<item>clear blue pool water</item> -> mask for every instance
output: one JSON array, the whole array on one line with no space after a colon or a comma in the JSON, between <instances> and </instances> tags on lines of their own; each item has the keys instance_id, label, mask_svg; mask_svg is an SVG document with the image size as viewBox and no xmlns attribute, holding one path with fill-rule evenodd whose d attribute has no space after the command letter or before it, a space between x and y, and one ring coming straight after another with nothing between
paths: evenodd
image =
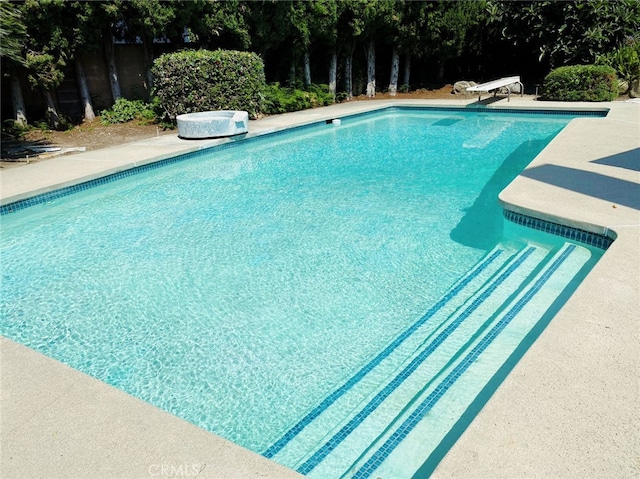
<instances>
[{"instance_id":1,"label":"clear blue pool water","mask_svg":"<svg viewBox=\"0 0 640 479\"><path fill-rule=\"evenodd\" d=\"M500 280L502 270L534 280L568 248L566 240L506 223L496 196L572 118L566 115L396 109L342 120L341 126L326 124L244 142L1 216L2 295L0 333L217 434L314 477L367 476L384 470L391 477L409 477L426 461L500 367L571 288L600 255L600 251L580 244L577 262L558 279L543 311L531 301L518 307L518 295L527 293L520 283L494 297L513 277ZM478 296L452 299L451 289L495 253L514 262L490 265L469 279L477 283ZM401 450L424 426L428 412L440 432L416 452ZM419 404L444 388L449 394L420 417ZM485 340L483 334L511 314L499 340ZM474 348L483 344L481 359L489 365L478 373ZM388 440L395 455L375 452ZM462 379L449 385L448 376L464 369ZM393 438L390 423L407 426ZM412 380L418 389L404 391ZM531 260L530 270L518 269ZM456 339L468 327L469 336ZM519 331L512 330L523 315ZM411 360L421 357L412 371Z\"/></svg>"}]
</instances>

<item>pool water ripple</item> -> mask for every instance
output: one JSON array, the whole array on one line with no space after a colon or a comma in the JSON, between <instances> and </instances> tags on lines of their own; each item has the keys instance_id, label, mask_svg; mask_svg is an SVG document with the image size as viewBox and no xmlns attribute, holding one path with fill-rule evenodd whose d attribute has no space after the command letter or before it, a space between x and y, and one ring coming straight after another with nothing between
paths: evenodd
<instances>
[{"instance_id":1,"label":"pool water ripple","mask_svg":"<svg viewBox=\"0 0 640 479\"><path fill-rule=\"evenodd\" d=\"M491 226L491 244L480 244L473 230L465 230L452 239L452 232L466 216L502 214L495 197L487 208L471 208L490 182L509 182L514 169L495 175L507 157L521 170L544 146L531 141L552 138L571 118L557 115L542 123L539 115L494 114L479 119L476 112L455 112L457 121L436 125L452 112L394 110L343 120L341 127L323 124L292 133L253 140L146 171L1 216L0 260L3 266L0 333L259 453L264 451L427 312L448 290L502 238L502 218L478 218ZM477 135L485 140L466 148L462 144Z\"/></svg>"}]
</instances>

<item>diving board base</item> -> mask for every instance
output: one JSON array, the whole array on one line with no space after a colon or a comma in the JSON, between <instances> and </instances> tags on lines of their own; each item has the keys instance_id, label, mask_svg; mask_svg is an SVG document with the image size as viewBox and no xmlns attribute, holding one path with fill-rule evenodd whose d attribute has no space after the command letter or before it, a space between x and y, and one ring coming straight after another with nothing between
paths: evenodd
<instances>
[{"instance_id":1,"label":"diving board base","mask_svg":"<svg viewBox=\"0 0 640 479\"><path fill-rule=\"evenodd\" d=\"M518 84L520 85L520 92L522 97L524 90L524 86L520 80L520 76L513 76L509 77L506 77L470 87L465 90L465 99L468 92L478 92L478 101L481 101L482 92L489 92L493 91L495 97L499 88L507 87L507 100L510 101L510 94L513 85Z\"/></svg>"}]
</instances>

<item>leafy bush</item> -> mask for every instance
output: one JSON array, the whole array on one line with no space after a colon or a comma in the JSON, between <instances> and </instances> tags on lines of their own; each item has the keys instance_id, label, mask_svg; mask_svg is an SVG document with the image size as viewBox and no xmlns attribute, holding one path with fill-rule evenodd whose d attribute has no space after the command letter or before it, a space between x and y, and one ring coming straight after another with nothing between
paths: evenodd
<instances>
[{"instance_id":1,"label":"leafy bush","mask_svg":"<svg viewBox=\"0 0 640 479\"><path fill-rule=\"evenodd\" d=\"M154 110L153 105L145 103L140 100L128 100L120 97L115 103L110 110L102 110L100 119L102 124L105 125L120 123L124 123L135 119L139 120L143 124L153 123L156 119L156 113Z\"/></svg>"},{"instance_id":2,"label":"leafy bush","mask_svg":"<svg viewBox=\"0 0 640 479\"><path fill-rule=\"evenodd\" d=\"M349 100L349 96L347 92L338 92L336 95L336 99L334 100L338 103L341 103Z\"/></svg>"},{"instance_id":3,"label":"leafy bush","mask_svg":"<svg viewBox=\"0 0 640 479\"><path fill-rule=\"evenodd\" d=\"M635 39L621 46L609 54L600 56L597 61L598 64L610 66L615 69L618 77L622 82L626 83L626 93L630 93L633 83L640 79L640 40Z\"/></svg>"},{"instance_id":4,"label":"leafy bush","mask_svg":"<svg viewBox=\"0 0 640 479\"><path fill-rule=\"evenodd\" d=\"M617 83L615 70L609 66L587 65L577 65L560 67L549 73L544 80L542 90L542 99L546 100L569 101L611 101L617 97Z\"/></svg>"},{"instance_id":5,"label":"leafy bush","mask_svg":"<svg viewBox=\"0 0 640 479\"><path fill-rule=\"evenodd\" d=\"M5 134L8 139L21 140L25 140L25 135L31 128L29 125L23 124L19 122L12 119L7 119L2 122L2 135L3 142L5 139Z\"/></svg>"},{"instance_id":6,"label":"leafy bush","mask_svg":"<svg viewBox=\"0 0 640 479\"><path fill-rule=\"evenodd\" d=\"M334 100L333 96L329 91L328 85L320 85L312 84L304 90L295 88L290 88L282 87L277 83L268 85L265 89L264 100L264 112L267 114L276 114L307 109L332 104Z\"/></svg>"},{"instance_id":7,"label":"leafy bush","mask_svg":"<svg viewBox=\"0 0 640 479\"><path fill-rule=\"evenodd\" d=\"M154 90L162 106L171 119L180 114L213 110L239 110L248 111L250 117L255 119L262 111L262 94L265 86L264 63L255 53L219 50L215 51L201 50L187 50L174 53L165 54L156 59L152 68L154 79Z\"/></svg>"}]
</instances>

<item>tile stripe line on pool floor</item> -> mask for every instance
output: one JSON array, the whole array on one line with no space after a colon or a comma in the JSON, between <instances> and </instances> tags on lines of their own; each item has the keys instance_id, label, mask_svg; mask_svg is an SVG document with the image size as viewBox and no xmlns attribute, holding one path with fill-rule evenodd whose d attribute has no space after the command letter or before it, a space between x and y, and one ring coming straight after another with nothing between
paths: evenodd
<instances>
[{"instance_id":1,"label":"tile stripe line on pool floor","mask_svg":"<svg viewBox=\"0 0 640 479\"><path fill-rule=\"evenodd\" d=\"M499 248L490 255L486 257L433 306L417 321L402 333L382 351L346 382L327 397L303 418L291 428L277 441L266 450L262 455L270 459L281 450L307 426L362 379L397 348L428 320L432 317L462 290L467 285L504 252Z\"/></svg>"},{"instance_id":2,"label":"tile stripe line on pool floor","mask_svg":"<svg viewBox=\"0 0 640 479\"><path fill-rule=\"evenodd\" d=\"M545 272L539 277L535 283L517 302L505 315L482 339L473 349L426 398L354 475L352 479L367 479L406 437L434 406L438 401L465 371L477 360L479 356L492 342L534 296L575 249L576 245L569 245Z\"/></svg>"},{"instance_id":3,"label":"tile stripe line on pool floor","mask_svg":"<svg viewBox=\"0 0 640 479\"><path fill-rule=\"evenodd\" d=\"M504 217L509 221L527 227L566 238L606 250L611 245L614 240L607 236L564 225L557 223L532 217L505 209L503 212Z\"/></svg>"},{"instance_id":4,"label":"tile stripe line on pool floor","mask_svg":"<svg viewBox=\"0 0 640 479\"><path fill-rule=\"evenodd\" d=\"M531 246L504 271L453 321L397 375L344 426L328 441L296 470L302 474L308 474L351 433L405 381L460 325L465 320L485 301L536 249Z\"/></svg>"}]
</instances>

